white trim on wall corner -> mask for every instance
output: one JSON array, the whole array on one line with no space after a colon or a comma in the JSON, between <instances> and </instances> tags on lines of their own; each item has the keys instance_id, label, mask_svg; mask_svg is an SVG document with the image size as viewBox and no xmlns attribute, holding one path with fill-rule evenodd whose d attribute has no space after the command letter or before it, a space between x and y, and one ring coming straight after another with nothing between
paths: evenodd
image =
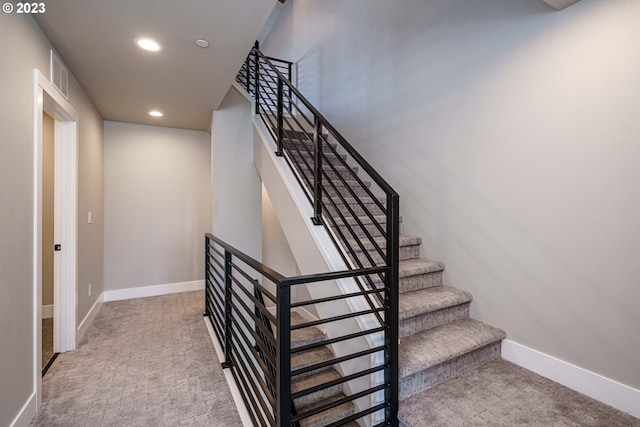
<instances>
[{"instance_id":1,"label":"white trim on wall corner","mask_svg":"<svg viewBox=\"0 0 640 427\"><path fill-rule=\"evenodd\" d=\"M195 280L197 281L171 283L169 284L155 285L105 291L104 294L104 301L106 302L155 296L176 293L201 290L204 290L204 280Z\"/></svg>"},{"instance_id":2,"label":"white trim on wall corner","mask_svg":"<svg viewBox=\"0 0 640 427\"><path fill-rule=\"evenodd\" d=\"M44 319L53 318L54 314L54 305L43 305L42 308L42 319Z\"/></svg>"},{"instance_id":3,"label":"white trim on wall corner","mask_svg":"<svg viewBox=\"0 0 640 427\"><path fill-rule=\"evenodd\" d=\"M503 340L501 349L502 357L513 363L604 403L636 417L640 417L640 391L631 387L536 350L510 340Z\"/></svg>"},{"instance_id":4,"label":"white trim on wall corner","mask_svg":"<svg viewBox=\"0 0 640 427\"><path fill-rule=\"evenodd\" d=\"M8 425L11 427L26 427L30 425L32 420L36 414L36 392L33 392L12 422Z\"/></svg>"},{"instance_id":5,"label":"white trim on wall corner","mask_svg":"<svg viewBox=\"0 0 640 427\"><path fill-rule=\"evenodd\" d=\"M93 322L104 302L104 291L98 298L81 323L77 328L76 339L76 347L80 341L89 328Z\"/></svg>"}]
</instances>

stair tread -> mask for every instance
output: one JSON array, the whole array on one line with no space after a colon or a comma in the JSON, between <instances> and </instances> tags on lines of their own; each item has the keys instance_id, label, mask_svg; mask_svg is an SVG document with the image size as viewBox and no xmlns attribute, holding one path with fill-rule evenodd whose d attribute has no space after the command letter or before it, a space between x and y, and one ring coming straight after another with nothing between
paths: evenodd
<instances>
[{"instance_id":1,"label":"stair tread","mask_svg":"<svg viewBox=\"0 0 640 427\"><path fill-rule=\"evenodd\" d=\"M399 276L400 278L413 276L443 271L445 267L443 263L422 258L417 258L415 259L403 260L399 262Z\"/></svg>"},{"instance_id":2,"label":"stair tread","mask_svg":"<svg viewBox=\"0 0 640 427\"><path fill-rule=\"evenodd\" d=\"M456 321L431 329L407 336L402 339L399 347L400 367L400 376L405 377L424 370L501 340L506 337L505 331L472 319L465 319Z\"/></svg>"},{"instance_id":3,"label":"stair tread","mask_svg":"<svg viewBox=\"0 0 640 427\"><path fill-rule=\"evenodd\" d=\"M399 312L400 320L404 320L413 317L433 312L462 304L469 303L472 299L472 295L468 292L455 288L447 286L435 286L437 287L428 288L400 294L399 299Z\"/></svg>"}]
</instances>

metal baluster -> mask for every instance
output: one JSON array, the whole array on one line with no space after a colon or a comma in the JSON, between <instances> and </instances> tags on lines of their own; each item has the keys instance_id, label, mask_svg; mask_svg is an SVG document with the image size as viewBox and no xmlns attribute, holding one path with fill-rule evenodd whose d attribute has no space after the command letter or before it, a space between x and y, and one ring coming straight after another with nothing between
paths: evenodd
<instances>
[{"instance_id":1,"label":"metal baluster","mask_svg":"<svg viewBox=\"0 0 640 427\"><path fill-rule=\"evenodd\" d=\"M314 116L314 133L313 137L314 149L314 216L311 218L314 225L322 225L322 207L321 203L322 195L322 139L321 135L322 125L316 116Z\"/></svg>"},{"instance_id":2,"label":"metal baluster","mask_svg":"<svg viewBox=\"0 0 640 427\"><path fill-rule=\"evenodd\" d=\"M283 156L283 136L284 132L283 127L283 83L282 79L278 76L277 97L277 151L274 153L278 156Z\"/></svg>"},{"instance_id":3,"label":"metal baluster","mask_svg":"<svg viewBox=\"0 0 640 427\"><path fill-rule=\"evenodd\" d=\"M255 68L255 83L254 81L255 87L255 114L259 114L260 97L259 94L259 57L258 53L259 47L259 43L260 42L256 41L254 46L256 50L255 54L254 52L255 58L254 64Z\"/></svg>"},{"instance_id":4,"label":"metal baluster","mask_svg":"<svg viewBox=\"0 0 640 427\"><path fill-rule=\"evenodd\" d=\"M290 113L293 114L292 97L292 93L291 86L289 86L288 89L288 100ZM288 75L287 77L290 83L294 83L292 81L292 63L288 62Z\"/></svg>"},{"instance_id":5,"label":"metal baluster","mask_svg":"<svg viewBox=\"0 0 640 427\"><path fill-rule=\"evenodd\" d=\"M385 381L389 386L385 391L385 401L389 403L386 411L387 419L394 426L398 426L398 412L399 404L398 400L399 386L399 332L398 328L399 324L399 224L399 196L394 193L387 193L387 200L387 248L386 261L391 271L386 275L385 310L385 321L387 329L385 336L385 344L388 348L385 352L385 361L391 369L385 369Z\"/></svg>"},{"instance_id":6,"label":"metal baluster","mask_svg":"<svg viewBox=\"0 0 640 427\"><path fill-rule=\"evenodd\" d=\"M249 54L246 59L245 61L246 75L246 89L247 93L251 94L250 76L250 66L249 59L251 55Z\"/></svg>"},{"instance_id":7,"label":"metal baluster","mask_svg":"<svg viewBox=\"0 0 640 427\"><path fill-rule=\"evenodd\" d=\"M228 368L232 366L231 355L232 329L232 294L231 290L232 284L232 255L229 251L225 249L225 344L224 346L225 360L222 364L222 368Z\"/></svg>"}]
</instances>

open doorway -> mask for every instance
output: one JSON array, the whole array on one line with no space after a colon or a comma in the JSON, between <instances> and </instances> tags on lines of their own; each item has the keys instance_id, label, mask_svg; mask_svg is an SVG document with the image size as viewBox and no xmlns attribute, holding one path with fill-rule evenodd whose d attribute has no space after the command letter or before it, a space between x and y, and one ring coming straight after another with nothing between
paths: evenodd
<instances>
[{"instance_id":1,"label":"open doorway","mask_svg":"<svg viewBox=\"0 0 640 427\"><path fill-rule=\"evenodd\" d=\"M45 220L44 157L45 113L52 118L53 124L53 243L50 249L54 247L52 272L53 278L53 353L75 350L77 333L77 182L77 152L78 148L77 133L79 115L67 100L46 78L37 68L34 74L34 190L33 295L34 329L33 336L34 354L33 367L34 389L36 393L36 412L39 408L42 400L43 336L43 275L46 269L44 262L46 252Z\"/></svg>"},{"instance_id":2,"label":"open doorway","mask_svg":"<svg viewBox=\"0 0 640 427\"><path fill-rule=\"evenodd\" d=\"M41 339L42 347L41 351L42 357L42 377L46 374L58 354L54 350L54 279L55 275L54 262L54 255L55 235L54 230L55 214L55 188L54 184L55 176L55 134L55 119L43 111L42 142L42 274L42 335Z\"/></svg>"}]
</instances>

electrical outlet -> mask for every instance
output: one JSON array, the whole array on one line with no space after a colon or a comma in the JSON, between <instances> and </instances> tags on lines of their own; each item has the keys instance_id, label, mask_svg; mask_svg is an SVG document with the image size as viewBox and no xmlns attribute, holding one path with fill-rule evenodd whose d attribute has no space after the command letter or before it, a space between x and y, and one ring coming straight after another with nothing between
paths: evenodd
<instances>
[{"instance_id":1,"label":"electrical outlet","mask_svg":"<svg viewBox=\"0 0 640 427\"><path fill-rule=\"evenodd\" d=\"M92 292L92 284L89 284L88 287L88 296L91 296Z\"/></svg>"},{"instance_id":2,"label":"electrical outlet","mask_svg":"<svg viewBox=\"0 0 640 427\"><path fill-rule=\"evenodd\" d=\"M88 224L92 224L92 212L88 212L87 219Z\"/></svg>"}]
</instances>

